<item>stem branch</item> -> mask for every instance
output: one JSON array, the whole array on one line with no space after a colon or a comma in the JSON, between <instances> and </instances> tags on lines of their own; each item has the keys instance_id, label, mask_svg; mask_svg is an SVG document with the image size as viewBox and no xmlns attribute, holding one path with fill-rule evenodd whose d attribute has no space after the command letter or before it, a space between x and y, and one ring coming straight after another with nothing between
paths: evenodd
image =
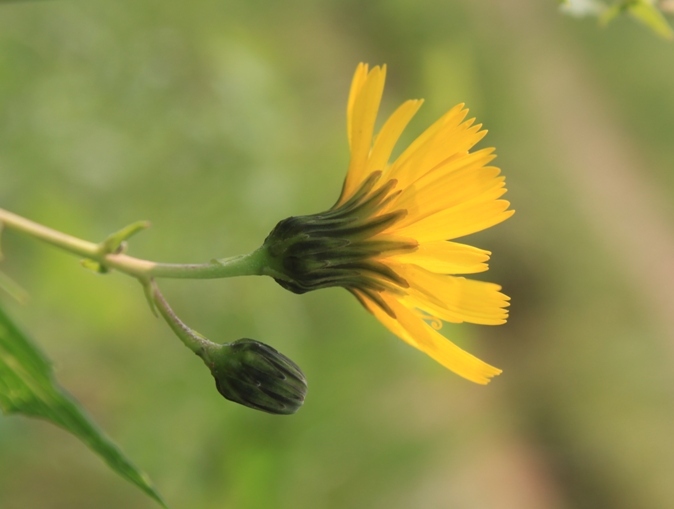
<instances>
[{"instance_id":1,"label":"stem branch","mask_svg":"<svg viewBox=\"0 0 674 509\"><path fill-rule=\"evenodd\" d=\"M116 270L136 278L145 283L154 278L212 279L248 275L261 275L267 273L267 254L265 249L260 248L250 254L198 264L176 264L160 263L129 256L125 254L109 253L99 244L80 239L29 220L0 208L0 224L7 228L32 237L79 256L96 261L104 267Z\"/></svg>"},{"instance_id":2,"label":"stem branch","mask_svg":"<svg viewBox=\"0 0 674 509\"><path fill-rule=\"evenodd\" d=\"M204 360L208 350L215 346L213 343L192 329L182 322L169 305L158 288L154 281L149 281L150 290L153 300L162 316L173 331L183 343L186 346Z\"/></svg>"}]
</instances>

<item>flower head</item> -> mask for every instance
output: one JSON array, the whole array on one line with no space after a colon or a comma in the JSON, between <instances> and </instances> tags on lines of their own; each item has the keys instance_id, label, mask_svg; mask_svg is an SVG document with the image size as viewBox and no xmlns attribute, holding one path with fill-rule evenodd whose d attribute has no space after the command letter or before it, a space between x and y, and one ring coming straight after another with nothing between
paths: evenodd
<instances>
[{"instance_id":1,"label":"flower head","mask_svg":"<svg viewBox=\"0 0 674 509\"><path fill-rule=\"evenodd\" d=\"M378 134L374 136L375 123L384 87L386 68L359 64L353 79L347 109L347 128L351 157L348 171L340 197L331 209L322 213L285 219L276 226L264 243L271 261L270 272L282 286L297 293L332 286L342 286L348 290L394 334L461 376L478 383L486 383L501 371L466 352L437 332L443 321L496 325L505 323L509 298L501 293L499 285L465 278L459 275L485 271L490 253L453 240L502 222L513 214L508 202L499 198L507 191L499 169L488 165L495 157L493 148L469 151L486 133L473 119L464 120L468 111L460 104L450 110L422 134L394 160L390 161L394 146L406 126L422 104L421 100L407 100L385 122Z\"/></svg>"}]
</instances>

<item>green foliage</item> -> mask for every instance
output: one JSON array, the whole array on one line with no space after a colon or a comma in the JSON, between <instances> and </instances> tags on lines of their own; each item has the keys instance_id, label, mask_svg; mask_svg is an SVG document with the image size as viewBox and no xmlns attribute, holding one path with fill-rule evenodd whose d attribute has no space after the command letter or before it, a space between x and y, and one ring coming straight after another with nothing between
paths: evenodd
<instances>
[{"instance_id":1,"label":"green foliage","mask_svg":"<svg viewBox=\"0 0 674 509\"><path fill-rule=\"evenodd\" d=\"M49 361L11 321L0 308L0 409L7 414L21 414L31 417L42 418L68 431L77 437L101 457L109 466L123 477L137 486L163 506L167 506L153 487L147 475L136 468L124 455L115 444L98 429L77 402L55 382Z\"/></svg>"},{"instance_id":2,"label":"green foliage","mask_svg":"<svg viewBox=\"0 0 674 509\"><path fill-rule=\"evenodd\" d=\"M605 25L623 13L627 13L648 27L662 37L670 40L674 38L674 32L664 16L650 0L627 0L615 4L604 11L600 17L600 24Z\"/></svg>"},{"instance_id":3,"label":"green foliage","mask_svg":"<svg viewBox=\"0 0 674 509\"><path fill-rule=\"evenodd\" d=\"M627 14L642 23L663 38L671 40L674 39L674 32L666 19L653 0L622 0L609 5L599 0L563 0L561 4L562 10L570 14L579 16L592 15L598 16L600 24L604 26L606 25L622 14Z\"/></svg>"}]
</instances>

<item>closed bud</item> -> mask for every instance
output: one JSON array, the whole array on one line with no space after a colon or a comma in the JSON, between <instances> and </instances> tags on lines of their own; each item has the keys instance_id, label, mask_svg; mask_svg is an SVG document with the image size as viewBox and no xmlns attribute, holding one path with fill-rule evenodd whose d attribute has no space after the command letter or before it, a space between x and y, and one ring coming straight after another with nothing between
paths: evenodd
<instances>
[{"instance_id":1,"label":"closed bud","mask_svg":"<svg viewBox=\"0 0 674 509\"><path fill-rule=\"evenodd\" d=\"M274 414L294 414L302 405L306 396L307 386L305 376L296 364L273 348L256 340L244 338L233 342L219 345L215 348L209 348L203 357L215 380L218 391L227 399L254 409Z\"/></svg>"}]
</instances>

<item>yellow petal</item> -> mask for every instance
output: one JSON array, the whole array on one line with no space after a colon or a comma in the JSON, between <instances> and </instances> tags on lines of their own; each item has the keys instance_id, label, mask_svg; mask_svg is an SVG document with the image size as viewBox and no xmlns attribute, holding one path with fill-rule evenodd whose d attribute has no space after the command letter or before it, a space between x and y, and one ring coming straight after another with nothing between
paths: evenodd
<instances>
[{"instance_id":1,"label":"yellow petal","mask_svg":"<svg viewBox=\"0 0 674 509\"><path fill-rule=\"evenodd\" d=\"M347 134L349 143L349 147L351 147L352 140L351 139L352 135L353 113L354 105L368 74L368 64L360 63L357 67L356 71L352 80L347 106Z\"/></svg>"},{"instance_id":2,"label":"yellow petal","mask_svg":"<svg viewBox=\"0 0 674 509\"><path fill-rule=\"evenodd\" d=\"M506 322L508 314L506 308L509 304L509 297L500 292L501 287L497 284L474 280L448 275L434 273L414 265L401 265L390 263L391 268L408 282L410 286L402 300L412 308L418 308L442 320L454 323L466 322L487 325L499 325Z\"/></svg>"},{"instance_id":3,"label":"yellow petal","mask_svg":"<svg viewBox=\"0 0 674 509\"><path fill-rule=\"evenodd\" d=\"M497 176L500 172L499 168L492 167L487 172L477 173L496 157L493 148L487 148L471 153L463 153L457 154L445 160L419 178L412 184L406 187L401 194L387 209L391 210L409 207L409 202L422 201L427 201L427 193L437 193L437 188L443 186L441 195L449 191L456 191L456 187L464 185L464 181L459 181L451 179L487 179L490 172L492 178Z\"/></svg>"},{"instance_id":4,"label":"yellow petal","mask_svg":"<svg viewBox=\"0 0 674 509\"><path fill-rule=\"evenodd\" d=\"M353 105L349 110L351 111L350 124L351 159L339 204L345 201L358 187L367 175L367 160L371 147L376 118L384 88L386 68L377 66L370 71L365 78L364 82L357 92Z\"/></svg>"},{"instance_id":5,"label":"yellow petal","mask_svg":"<svg viewBox=\"0 0 674 509\"><path fill-rule=\"evenodd\" d=\"M429 136L424 132L391 166L390 172L386 177L398 179L399 188L405 188L444 162L458 154L464 154L483 138L487 131L481 130L481 124L472 126L474 119L458 124L468 110L463 110L456 113L448 119L446 123L437 128L433 125L430 129L433 133Z\"/></svg>"},{"instance_id":6,"label":"yellow petal","mask_svg":"<svg viewBox=\"0 0 674 509\"><path fill-rule=\"evenodd\" d=\"M415 239L419 244L432 241L454 239L480 231L495 225L505 220L514 214L514 210L507 210L510 204L507 200L493 199L505 193L505 189L499 188L478 198L436 213L398 229L393 225L388 233Z\"/></svg>"},{"instance_id":7,"label":"yellow petal","mask_svg":"<svg viewBox=\"0 0 674 509\"><path fill-rule=\"evenodd\" d=\"M362 300L374 316L393 333L409 344L425 353L448 369L467 379L480 384L487 384L493 376L500 374L501 370L488 364L465 351L434 330L412 311L394 297L382 293L382 297L395 313L396 319L392 318L376 305L366 299Z\"/></svg>"},{"instance_id":8,"label":"yellow petal","mask_svg":"<svg viewBox=\"0 0 674 509\"><path fill-rule=\"evenodd\" d=\"M392 256L390 260L402 264L414 264L434 273L443 274L468 274L482 272L488 269L486 262L489 258L490 252L469 245L446 241L437 241L420 244L415 251Z\"/></svg>"},{"instance_id":9,"label":"yellow petal","mask_svg":"<svg viewBox=\"0 0 674 509\"><path fill-rule=\"evenodd\" d=\"M461 170L450 175L424 184L419 183L420 187L417 192L407 193L406 197L391 205L391 209L407 209L407 215L394 225L397 230L436 214L470 202L477 201L483 202L494 201L506 193L504 177L496 177L500 172L499 168L491 167L476 169L472 168Z\"/></svg>"},{"instance_id":10,"label":"yellow petal","mask_svg":"<svg viewBox=\"0 0 674 509\"><path fill-rule=\"evenodd\" d=\"M465 104L458 104L445 114L421 134L398 158L393 166L400 166L406 163L408 159L437 134L443 128L450 128L458 126L463 120L469 111L463 108Z\"/></svg>"},{"instance_id":11,"label":"yellow petal","mask_svg":"<svg viewBox=\"0 0 674 509\"><path fill-rule=\"evenodd\" d=\"M373 171L385 170L392 151L401 134L411 119L416 113L424 100L408 100L399 107L388 119L377 136L371 153L368 162L366 173L368 175Z\"/></svg>"},{"instance_id":12,"label":"yellow petal","mask_svg":"<svg viewBox=\"0 0 674 509\"><path fill-rule=\"evenodd\" d=\"M396 178L399 182L401 187L407 187L446 161L451 160L458 155L463 155L484 137L486 131L481 129L481 125L469 126L471 120L451 130L442 130L423 147L407 160L406 164L400 164L395 163L391 173L391 178Z\"/></svg>"}]
</instances>

